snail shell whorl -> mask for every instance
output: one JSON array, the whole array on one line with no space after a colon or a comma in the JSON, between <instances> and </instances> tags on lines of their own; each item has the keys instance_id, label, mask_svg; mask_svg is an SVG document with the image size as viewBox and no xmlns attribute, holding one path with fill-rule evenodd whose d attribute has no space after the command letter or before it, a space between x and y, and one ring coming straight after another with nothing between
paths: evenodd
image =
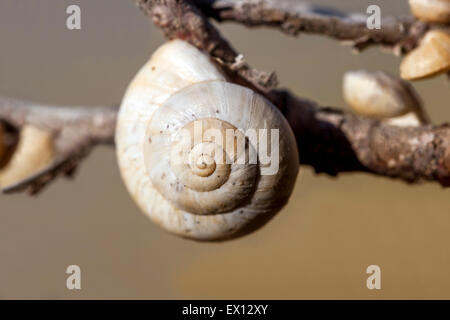
<instances>
[{"instance_id":1,"label":"snail shell whorl","mask_svg":"<svg viewBox=\"0 0 450 320\"><path fill-rule=\"evenodd\" d=\"M123 100L119 114L116 137L118 159L122 176L130 193L141 208L151 219L167 230L182 236L199 240L220 240L240 236L258 228L278 212L287 201L293 189L299 165L298 152L294 136L287 122L278 110L264 98L247 88L226 82L224 77L206 55L186 42L175 40L160 47L142 68L131 83ZM271 143L271 136L267 139L268 144L262 144L248 135L248 129L263 130L278 129L279 167L275 174L266 175L262 174L261 156L266 155L268 150L276 152L276 145ZM250 162L247 155L253 152L257 157L257 162ZM229 141L227 133L234 133ZM240 152L243 143L245 152ZM211 132L220 134L216 135L207 135Z\"/></svg>"}]
</instances>

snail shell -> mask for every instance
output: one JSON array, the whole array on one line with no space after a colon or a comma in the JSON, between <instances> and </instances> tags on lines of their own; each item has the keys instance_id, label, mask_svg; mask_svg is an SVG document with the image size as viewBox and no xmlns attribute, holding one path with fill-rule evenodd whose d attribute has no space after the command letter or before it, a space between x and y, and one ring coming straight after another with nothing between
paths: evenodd
<instances>
[{"instance_id":1,"label":"snail shell","mask_svg":"<svg viewBox=\"0 0 450 320\"><path fill-rule=\"evenodd\" d=\"M225 77L202 51L181 40L175 40L162 45L137 74L127 90L119 112L116 134L117 153L120 170L128 190L143 212L165 229L180 236L200 240L220 240L238 237L259 228L285 205L292 191L299 168L298 152L294 136L287 122L282 115L269 101L247 88L227 82ZM268 153L279 156L270 162L266 161Z\"/></svg>"},{"instance_id":2,"label":"snail shell","mask_svg":"<svg viewBox=\"0 0 450 320\"><path fill-rule=\"evenodd\" d=\"M450 0L409 0L411 10L416 17L423 21L429 22L444 23L450 23Z\"/></svg>"},{"instance_id":3,"label":"snail shell","mask_svg":"<svg viewBox=\"0 0 450 320\"><path fill-rule=\"evenodd\" d=\"M403 126L418 126L430 122L422 105L422 101L419 95L411 84L395 76L380 71L372 72L365 70L347 71L343 78L343 95L345 100L352 110L357 114L381 120L392 125Z\"/></svg>"},{"instance_id":4,"label":"snail shell","mask_svg":"<svg viewBox=\"0 0 450 320\"><path fill-rule=\"evenodd\" d=\"M0 168L3 161L3 160L5 156L6 152L6 148L4 140L5 140L5 131L4 127L2 123L0 123Z\"/></svg>"},{"instance_id":5,"label":"snail shell","mask_svg":"<svg viewBox=\"0 0 450 320\"><path fill-rule=\"evenodd\" d=\"M400 66L400 73L402 78L408 80L413 80L425 78L450 71L450 33L442 30L432 30L427 32L418 47L406 55Z\"/></svg>"},{"instance_id":6,"label":"snail shell","mask_svg":"<svg viewBox=\"0 0 450 320\"><path fill-rule=\"evenodd\" d=\"M51 133L31 125L25 125L20 132L19 142L16 149L11 157L4 167L0 169L0 187L3 188L14 184L26 178L36 172L42 169L52 162L55 153L54 150L54 146L53 137Z\"/></svg>"}]
</instances>

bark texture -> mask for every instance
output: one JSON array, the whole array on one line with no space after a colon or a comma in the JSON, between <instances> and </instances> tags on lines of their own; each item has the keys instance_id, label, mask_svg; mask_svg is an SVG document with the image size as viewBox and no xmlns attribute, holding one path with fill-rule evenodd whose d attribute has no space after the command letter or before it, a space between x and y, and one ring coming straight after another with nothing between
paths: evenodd
<instances>
[{"instance_id":1,"label":"bark texture","mask_svg":"<svg viewBox=\"0 0 450 320\"><path fill-rule=\"evenodd\" d=\"M381 29L368 29L366 22L369 14L361 13L348 13L332 8L297 0L193 0L197 5L210 16L219 21L231 21L240 23L250 27L265 26L276 28L289 35L296 36L303 32L308 33L325 35L351 45L358 50L363 49L370 45L381 45L397 54L408 52L414 48L427 30L437 28L450 30L449 26L427 24L408 16L401 18L382 16Z\"/></svg>"}]
</instances>

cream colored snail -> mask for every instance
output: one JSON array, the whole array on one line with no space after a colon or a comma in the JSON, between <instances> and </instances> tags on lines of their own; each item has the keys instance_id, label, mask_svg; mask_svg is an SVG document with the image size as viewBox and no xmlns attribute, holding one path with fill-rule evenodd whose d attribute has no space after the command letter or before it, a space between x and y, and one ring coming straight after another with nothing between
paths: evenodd
<instances>
[{"instance_id":1,"label":"cream colored snail","mask_svg":"<svg viewBox=\"0 0 450 320\"><path fill-rule=\"evenodd\" d=\"M450 33L445 31L437 30L430 30L424 37L418 47L406 55L400 66L400 73L402 78L408 80L413 80L425 78L450 71Z\"/></svg>"},{"instance_id":2,"label":"cream colored snail","mask_svg":"<svg viewBox=\"0 0 450 320\"><path fill-rule=\"evenodd\" d=\"M412 86L407 82L392 75L379 71L375 72L371 72L364 70L350 71L345 74L343 80L343 92L344 98L353 111L357 114L381 120L392 125L405 126L416 126L429 123L428 117L423 109L421 100L418 94Z\"/></svg>"},{"instance_id":3,"label":"cream colored snail","mask_svg":"<svg viewBox=\"0 0 450 320\"><path fill-rule=\"evenodd\" d=\"M0 169L0 187L3 188L14 184L39 171L51 163L54 157L54 148L53 137L50 133L46 131L31 125L26 125L20 130L19 142L13 154L4 167Z\"/></svg>"},{"instance_id":4,"label":"cream colored snail","mask_svg":"<svg viewBox=\"0 0 450 320\"><path fill-rule=\"evenodd\" d=\"M423 21L429 22L444 23L450 23L450 0L409 0L410 7L413 14L418 18Z\"/></svg>"},{"instance_id":5,"label":"cream colored snail","mask_svg":"<svg viewBox=\"0 0 450 320\"><path fill-rule=\"evenodd\" d=\"M294 136L287 122L282 115L269 101L247 88L227 82L225 77L203 52L181 40L175 40L162 45L141 69L132 81L123 99L119 113L116 134L117 154L121 174L128 190L143 212L165 229L183 237L199 240L220 240L238 237L259 228L285 205L293 189L299 167L298 152ZM262 164L260 160L268 154L268 150L279 155L277 171L270 174L262 174L269 164ZM256 141L247 132L267 133L275 128L279 138L273 142L272 137L265 139L258 135ZM257 162L250 162L249 153L257 154ZM234 134L230 140L222 138L230 133ZM216 135L207 135L210 131Z\"/></svg>"},{"instance_id":6,"label":"cream colored snail","mask_svg":"<svg viewBox=\"0 0 450 320\"><path fill-rule=\"evenodd\" d=\"M2 123L0 123L0 168L3 161L3 160L5 156L6 152L5 139L5 129Z\"/></svg>"}]
</instances>

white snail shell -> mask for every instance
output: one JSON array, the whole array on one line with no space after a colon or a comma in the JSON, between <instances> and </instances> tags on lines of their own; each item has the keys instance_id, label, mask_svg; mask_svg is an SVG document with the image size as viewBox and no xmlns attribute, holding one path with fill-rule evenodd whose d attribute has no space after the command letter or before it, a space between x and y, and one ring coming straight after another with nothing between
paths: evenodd
<instances>
[{"instance_id":1,"label":"white snail shell","mask_svg":"<svg viewBox=\"0 0 450 320\"><path fill-rule=\"evenodd\" d=\"M416 17L423 21L429 22L442 23L446 24L450 23L450 0L409 0L411 10Z\"/></svg>"},{"instance_id":2,"label":"white snail shell","mask_svg":"<svg viewBox=\"0 0 450 320\"><path fill-rule=\"evenodd\" d=\"M247 88L227 82L225 77L202 51L181 40L174 40L161 46L139 72L129 86L120 108L116 133L117 154L121 174L129 191L144 213L166 230L184 237L200 240L222 240L244 235L260 227L285 205L292 191L299 168L298 152L294 136L287 122L282 115L269 101ZM269 166L261 164L261 157L268 154L268 148L272 153L279 151L278 170L271 174L261 174ZM278 128L278 140L274 144L270 135L263 144L246 135L249 129L265 133ZM256 152L258 162L238 161L245 153L240 153L237 142L246 143L246 152ZM225 137L228 129L235 134L232 143L206 135L209 128ZM189 139L182 138L187 131Z\"/></svg>"},{"instance_id":3,"label":"white snail shell","mask_svg":"<svg viewBox=\"0 0 450 320\"><path fill-rule=\"evenodd\" d=\"M19 182L49 165L54 159L55 154L53 137L51 133L40 128L30 125L26 125L21 128L19 142L11 158L4 167L0 168L0 187L4 188Z\"/></svg>"},{"instance_id":4,"label":"white snail shell","mask_svg":"<svg viewBox=\"0 0 450 320\"><path fill-rule=\"evenodd\" d=\"M6 147L4 142L5 136L5 130L2 123L0 123L0 165L2 164L4 156L5 156L6 151Z\"/></svg>"},{"instance_id":5,"label":"white snail shell","mask_svg":"<svg viewBox=\"0 0 450 320\"><path fill-rule=\"evenodd\" d=\"M416 80L430 77L450 71L450 32L439 30L429 30L419 44L419 46L407 54L402 61L400 67L400 73L402 78L408 80Z\"/></svg>"},{"instance_id":6,"label":"white snail shell","mask_svg":"<svg viewBox=\"0 0 450 320\"><path fill-rule=\"evenodd\" d=\"M419 95L410 83L390 74L381 71L371 72L364 70L347 71L343 78L343 95L345 100L353 112L357 114L381 120L392 125L403 126L419 126L430 122L422 105L422 101Z\"/></svg>"}]
</instances>

